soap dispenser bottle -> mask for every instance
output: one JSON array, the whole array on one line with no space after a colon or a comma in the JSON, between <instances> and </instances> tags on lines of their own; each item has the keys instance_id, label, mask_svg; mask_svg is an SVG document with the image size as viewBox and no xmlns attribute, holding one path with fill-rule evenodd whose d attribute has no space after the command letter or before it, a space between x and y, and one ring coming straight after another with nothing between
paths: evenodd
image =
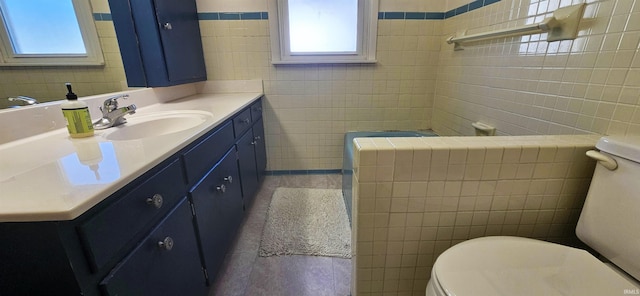
<instances>
[{"instance_id":1,"label":"soap dispenser bottle","mask_svg":"<svg viewBox=\"0 0 640 296\"><path fill-rule=\"evenodd\" d=\"M66 87L68 92L66 96L67 102L62 103L61 106L63 114L67 122L67 128L69 133L72 138L79 138L94 136L94 131L90 115L87 104L79 100L76 94L72 92L72 88L70 83L66 83Z\"/></svg>"}]
</instances>

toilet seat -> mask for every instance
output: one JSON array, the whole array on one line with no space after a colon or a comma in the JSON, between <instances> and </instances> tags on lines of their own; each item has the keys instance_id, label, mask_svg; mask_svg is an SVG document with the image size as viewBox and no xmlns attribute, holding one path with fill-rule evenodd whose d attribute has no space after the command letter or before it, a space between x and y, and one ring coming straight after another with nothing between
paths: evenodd
<instances>
[{"instance_id":1,"label":"toilet seat","mask_svg":"<svg viewBox=\"0 0 640 296\"><path fill-rule=\"evenodd\" d=\"M640 291L640 284L631 278L618 273L586 251L557 244L532 239L517 237L502 237L498 236L473 239L457 244L440 255L433 267L431 285L436 294L461 296L466 295L623 295L625 291Z\"/></svg>"}]
</instances>

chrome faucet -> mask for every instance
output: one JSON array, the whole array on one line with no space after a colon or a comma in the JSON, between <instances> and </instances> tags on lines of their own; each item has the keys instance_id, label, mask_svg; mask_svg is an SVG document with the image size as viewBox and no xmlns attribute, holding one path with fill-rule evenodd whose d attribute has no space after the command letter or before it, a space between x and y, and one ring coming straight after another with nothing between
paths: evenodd
<instances>
[{"instance_id":1,"label":"chrome faucet","mask_svg":"<svg viewBox=\"0 0 640 296\"><path fill-rule=\"evenodd\" d=\"M103 102L103 106L99 108L102 113L102 118L97 121L93 123L94 129L105 129L111 127L120 125L126 123L126 118L123 117L128 114L134 114L136 109L136 105L134 104L124 107L118 107L118 99L126 99L130 96L127 93L122 95L115 96L107 99Z\"/></svg>"},{"instance_id":2,"label":"chrome faucet","mask_svg":"<svg viewBox=\"0 0 640 296\"><path fill-rule=\"evenodd\" d=\"M24 96L19 96L15 97L10 97L9 96L8 101L18 101L22 102L26 105L34 105L40 103L35 99L30 97Z\"/></svg>"}]
</instances>

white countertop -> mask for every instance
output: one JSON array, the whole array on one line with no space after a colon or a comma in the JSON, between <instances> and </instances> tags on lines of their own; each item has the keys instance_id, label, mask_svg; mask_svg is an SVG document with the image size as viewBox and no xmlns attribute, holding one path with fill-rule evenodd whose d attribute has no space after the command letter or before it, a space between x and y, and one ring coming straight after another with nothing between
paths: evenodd
<instances>
[{"instance_id":1,"label":"white countertop","mask_svg":"<svg viewBox=\"0 0 640 296\"><path fill-rule=\"evenodd\" d=\"M169 102L153 104L137 109L137 113L126 117L132 118L157 111L198 110L212 113L213 117L203 124L183 131L155 137L123 141L109 141L104 137L114 129L96 130L95 136L81 139L73 139L69 137L66 128L51 131L0 145L0 222L21 221L50 221L71 220L77 217L144 173L231 117L236 112L249 105L261 96L261 93L230 93L226 94L199 94ZM134 100L125 103L136 103Z\"/></svg>"}]
</instances>

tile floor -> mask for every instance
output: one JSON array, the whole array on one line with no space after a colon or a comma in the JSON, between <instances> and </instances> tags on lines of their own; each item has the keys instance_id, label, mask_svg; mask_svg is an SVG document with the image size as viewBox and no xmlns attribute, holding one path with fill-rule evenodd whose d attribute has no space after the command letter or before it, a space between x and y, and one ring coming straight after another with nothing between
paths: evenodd
<instances>
[{"instance_id":1,"label":"tile floor","mask_svg":"<svg viewBox=\"0 0 640 296\"><path fill-rule=\"evenodd\" d=\"M240 231L232 248L227 255L225 262L210 292L209 296L262 295L282 295L345 296L350 294L351 272L351 259L311 256L287 256L259 257L258 252L262 231L266 221L267 212L273 193L277 187L340 189L342 175L338 174L327 174L325 175L298 175L266 176L253 205L246 216Z\"/></svg>"}]
</instances>

